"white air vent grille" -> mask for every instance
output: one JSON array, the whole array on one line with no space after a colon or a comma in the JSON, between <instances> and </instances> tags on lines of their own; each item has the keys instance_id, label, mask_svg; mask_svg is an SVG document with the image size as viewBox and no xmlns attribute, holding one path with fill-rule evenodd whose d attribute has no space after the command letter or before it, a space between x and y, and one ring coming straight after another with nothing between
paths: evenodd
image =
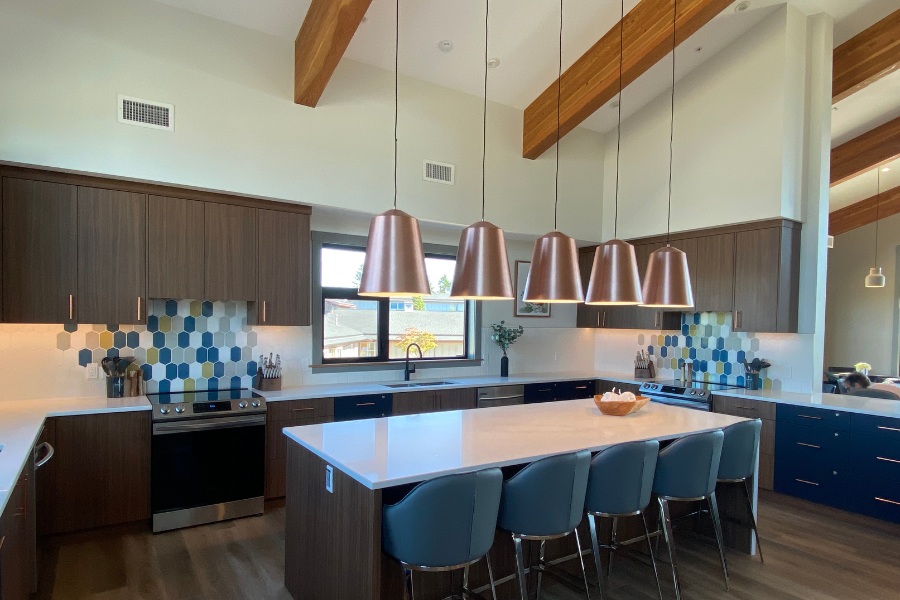
<instances>
[{"instance_id":1,"label":"white air vent grille","mask_svg":"<svg viewBox=\"0 0 900 600\"><path fill-rule=\"evenodd\" d=\"M454 176L455 166L451 164L437 162L433 161L425 160L423 175L424 180L450 185L454 185Z\"/></svg>"},{"instance_id":2,"label":"white air vent grille","mask_svg":"<svg viewBox=\"0 0 900 600\"><path fill-rule=\"evenodd\" d=\"M170 131L174 131L174 105L151 101L120 95L118 99L118 122L145 127Z\"/></svg>"}]
</instances>

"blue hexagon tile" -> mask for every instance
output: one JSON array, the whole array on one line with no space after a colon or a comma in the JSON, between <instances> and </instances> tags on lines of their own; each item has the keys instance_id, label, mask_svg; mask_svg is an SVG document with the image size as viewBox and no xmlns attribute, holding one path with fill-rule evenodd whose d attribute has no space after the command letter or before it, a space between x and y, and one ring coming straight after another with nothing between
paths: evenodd
<instances>
[{"instance_id":1,"label":"blue hexagon tile","mask_svg":"<svg viewBox=\"0 0 900 600\"><path fill-rule=\"evenodd\" d=\"M254 359L257 336L247 325L247 302L216 302L191 300L151 299L146 326L90 325L67 325L57 335L56 346L63 351L80 347L77 353L78 364L83 367L109 356L135 357L143 372L146 393L250 387L257 368Z\"/></svg>"},{"instance_id":2,"label":"blue hexagon tile","mask_svg":"<svg viewBox=\"0 0 900 600\"><path fill-rule=\"evenodd\" d=\"M753 333L732 331L732 313L685 313L682 319L682 324L678 332L639 334L638 345L655 357L658 370L662 376L675 376L685 361L692 363L696 379L707 382L743 386L745 382L743 360L749 362L756 358L764 358L760 352L760 339ZM763 371L762 385L764 389L781 390L783 382L779 379L766 377Z\"/></svg>"}]
</instances>

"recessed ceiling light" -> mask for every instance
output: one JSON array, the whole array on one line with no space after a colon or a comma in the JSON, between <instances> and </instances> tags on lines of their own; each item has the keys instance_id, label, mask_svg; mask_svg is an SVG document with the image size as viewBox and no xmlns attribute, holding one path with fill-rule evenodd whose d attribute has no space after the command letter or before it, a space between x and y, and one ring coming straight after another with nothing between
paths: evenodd
<instances>
[{"instance_id":1,"label":"recessed ceiling light","mask_svg":"<svg viewBox=\"0 0 900 600\"><path fill-rule=\"evenodd\" d=\"M750 2L746 0L739 3L735 6L734 12L742 12L747 10L750 6Z\"/></svg>"},{"instance_id":2,"label":"recessed ceiling light","mask_svg":"<svg viewBox=\"0 0 900 600\"><path fill-rule=\"evenodd\" d=\"M838 105L837 107L836 105L832 107L833 111L837 111L838 109Z\"/></svg>"},{"instance_id":3,"label":"recessed ceiling light","mask_svg":"<svg viewBox=\"0 0 900 600\"><path fill-rule=\"evenodd\" d=\"M490 68L497 68L500 64L501 63L500 59L495 57L488 60L487 65Z\"/></svg>"},{"instance_id":4,"label":"recessed ceiling light","mask_svg":"<svg viewBox=\"0 0 900 600\"><path fill-rule=\"evenodd\" d=\"M452 40L441 40L438 44L438 48L443 52L448 53L453 50L453 44Z\"/></svg>"},{"instance_id":5,"label":"recessed ceiling light","mask_svg":"<svg viewBox=\"0 0 900 600\"><path fill-rule=\"evenodd\" d=\"M695 52L700 53L703 49L703 47L701 46L699 46L695 48Z\"/></svg>"},{"instance_id":6,"label":"recessed ceiling light","mask_svg":"<svg viewBox=\"0 0 900 600\"><path fill-rule=\"evenodd\" d=\"M883 169L882 167L882 172L889 172L890 170L890 168L888 167L884 167Z\"/></svg>"},{"instance_id":7,"label":"recessed ceiling light","mask_svg":"<svg viewBox=\"0 0 900 600\"><path fill-rule=\"evenodd\" d=\"M364 23L368 21L368 17L367 16L363 16L362 21Z\"/></svg>"}]
</instances>

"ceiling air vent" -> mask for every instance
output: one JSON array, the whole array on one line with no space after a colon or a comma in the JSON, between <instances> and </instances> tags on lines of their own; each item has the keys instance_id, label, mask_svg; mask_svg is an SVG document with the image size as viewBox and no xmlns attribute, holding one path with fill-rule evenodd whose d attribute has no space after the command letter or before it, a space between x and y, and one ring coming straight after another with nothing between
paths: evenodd
<instances>
[{"instance_id":1,"label":"ceiling air vent","mask_svg":"<svg viewBox=\"0 0 900 600\"><path fill-rule=\"evenodd\" d=\"M455 166L451 164L437 162L433 161L425 160L423 176L424 180L450 185L454 185L454 176Z\"/></svg>"},{"instance_id":2,"label":"ceiling air vent","mask_svg":"<svg viewBox=\"0 0 900 600\"><path fill-rule=\"evenodd\" d=\"M118 121L122 123L163 130L174 131L174 105L118 95Z\"/></svg>"}]
</instances>

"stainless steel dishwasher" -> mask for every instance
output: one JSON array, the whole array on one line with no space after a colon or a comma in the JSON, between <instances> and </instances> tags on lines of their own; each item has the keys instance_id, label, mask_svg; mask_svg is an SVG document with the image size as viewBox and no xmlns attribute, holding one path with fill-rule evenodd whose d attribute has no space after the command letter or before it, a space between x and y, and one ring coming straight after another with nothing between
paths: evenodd
<instances>
[{"instance_id":1,"label":"stainless steel dishwasher","mask_svg":"<svg viewBox=\"0 0 900 600\"><path fill-rule=\"evenodd\" d=\"M524 385L509 385L505 386L498 386L478 388L477 408L483 408L514 405L524 403Z\"/></svg>"}]
</instances>

